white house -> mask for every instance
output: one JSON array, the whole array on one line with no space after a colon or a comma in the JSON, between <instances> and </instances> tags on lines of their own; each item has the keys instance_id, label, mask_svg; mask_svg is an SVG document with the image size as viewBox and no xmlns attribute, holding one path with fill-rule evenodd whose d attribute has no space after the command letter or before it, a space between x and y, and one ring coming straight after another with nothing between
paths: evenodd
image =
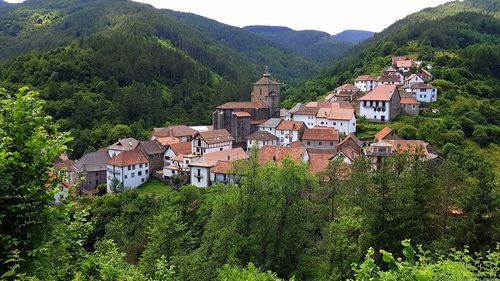
<instances>
[{"instance_id":1,"label":"white house","mask_svg":"<svg viewBox=\"0 0 500 281\"><path fill-rule=\"evenodd\" d=\"M192 142L192 150L193 154L202 155L218 151L227 150L232 148L233 143L234 139L229 132L225 129L219 129L210 131L200 132L195 135Z\"/></svg>"},{"instance_id":2,"label":"white house","mask_svg":"<svg viewBox=\"0 0 500 281\"><path fill-rule=\"evenodd\" d=\"M393 85L391 84L398 85L403 85L403 76L398 73L397 74L391 75L382 75L378 77L377 81L377 85Z\"/></svg>"},{"instance_id":3,"label":"white house","mask_svg":"<svg viewBox=\"0 0 500 281\"><path fill-rule=\"evenodd\" d=\"M320 107L316 116L316 126L323 126L337 129L340 133L347 134L352 132L356 132L356 118L355 111L350 104L344 103L332 103L329 107Z\"/></svg>"},{"instance_id":4,"label":"white house","mask_svg":"<svg viewBox=\"0 0 500 281\"><path fill-rule=\"evenodd\" d=\"M284 146L289 146L292 142L300 140L304 131L306 127L304 122L298 121L289 121L283 120L276 128L276 135L279 139L279 145Z\"/></svg>"},{"instance_id":5,"label":"white house","mask_svg":"<svg viewBox=\"0 0 500 281\"><path fill-rule=\"evenodd\" d=\"M414 84L420 83L424 83L424 79L418 75L416 74L410 74L405 80L404 84L407 88L408 87Z\"/></svg>"},{"instance_id":6,"label":"white house","mask_svg":"<svg viewBox=\"0 0 500 281\"><path fill-rule=\"evenodd\" d=\"M191 184L198 187L207 187L211 185L212 181L210 176L210 172L212 168L216 165L218 161L235 161L239 160L248 159L248 155L242 148L238 147L238 148L229 149L205 154L195 161L189 165L190 169L190 174Z\"/></svg>"},{"instance_id":7,"label":"white house","mask_svg":"<svg viewBox=\"0 0 500 281\"><path fill-rule=\"evenodd\" d=\"M199 132L193 128L189 127L185 125L175 125L164 128L154 128L151 134L151 140L168 137L173 137L177 138L181 142L186 142L191 141L194 136L194 135Z\"/></svg>"},{"instance_id":8,"label":"white house","mask_svg":"<svg viewBox=\"0 0 500 281\"><path fill-rule=\"evenodd\" d=\"M60 204L62 202L66 200L69 195L69 190L71 186L67 181L63 181L59 183L54 194L54 201L56 204Z\"/></svg>"},{"instance_id":9,"label":"white house","mask_svg":"<svg viewBox=\"0 0 500 281\"><path fill-rule=\"evenodd\" d=\"M360 111L360 116L365 116L368 120L379 121L389 121L401 113L400 97L398 89L396 85L380 85L359 99Z\"/></svg>"},{"instance_id":10,"label":"white house","mask_svg":"<svg viewBox=\"0 0 500 281\"><path fill-rule=\"evenodd\" d=\"M119 154L123 151L133 150L136 149L139 144L139 141L133 138L124 138L126 139L121 139L117 142L107 147L108 153L110 157L113 157Z\"/></svg>"},{"instance_id":11,"label":"white house","mask_svg":"<svg viewBox=\"0 0 500 281\"><path fill-rule=\"evenodd\" d=\"M282 119L276 118L271 118L259 125L259 130L264 131L266 131L274 135L276 135L276 127L281 123Z\"/></svg>"},{"instance_id":12,"label":"white house","mask_svg":"<svg viewBox=\"0 0 500 281\"><path fill-rule=\"evenodd\" d=\"M316 107L305 107L302 109L297 111L292 114L291 118L293 121L302 122L306 125L307 128L311 128L315 126L316 126L316 116L320 108Z\"/></svg>"},{"instance_id":13,"label":"white house","mask_svg":"<svg viewBox=\"0 0 500 281\"><path fill-rule=\"evenodd\" d=\"M377 85L378 76L368 75L360 75L355 79L354 86L364 92L366 92L370 91L376 87Z\"/></svg>"},{"instance_id":14,"label":"white house","mask_svg":"<svg viewBox=\"0 0 500 281\"><path fill-rule=\"evenodd\" d=\"M147 157L139 150L126 150L128 151L123 151L119 154L111 158L107 163L107 186L108 192L112 192L111 187L114 178L116 179L121 183L125 189L133 189L144 183L149 177L149 165Z\"/></svg>"},{"instance_id":15,"label":"white house","mask_svg":"<svg viewBox=\"0 0 500 281\"><path fill-rule=\"evenodd\" d=\"M417 101L424 102L435 102L437 99L437 88L431 85L431 84L430 84L419 83L411 85L409 88L405 88L407 92L411 92Z\"/></svg>"},{"instance_id":16,"label":"white house","mask_svg":"<svg viewBox=\"0 0 500 281\"><path fill-rule=\"evenodd\" d=\"M278 137L274 135L267 131L261 131L259 130L250 135L250 136L246 137L247 141L247 151L249 151L253 148L255 147L259 149L263 146L266 145L278 145Z\"/></svg>"},{"instance_id":17,"label":"white house","mask_svg":"<svg viewBox=\"0 0 500 281\"><path fill-rule=\"evenodd\" d=\"M188 166L192 161L193 158L198 158L199 156L192 154L192 146L191 142L185 142L181 143L175 143L168 146L164 154L163 176L167 179L175 175L179 175L180 173L188 171Z\"/></svg>"}]
</instances>

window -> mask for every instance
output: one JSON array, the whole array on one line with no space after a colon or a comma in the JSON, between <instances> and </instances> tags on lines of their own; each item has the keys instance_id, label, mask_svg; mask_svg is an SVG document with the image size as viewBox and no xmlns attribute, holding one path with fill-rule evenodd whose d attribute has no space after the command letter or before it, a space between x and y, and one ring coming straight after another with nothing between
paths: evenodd
<instances>
[{"instance_id":1,"label":"window","mask_svg":"<svg viewBox=\"0 0 500 281\"><path fill-rule=\"evenodd\" d=\"M138 176L142 176L142 171L139 171L138 174Z\"/></svg>"},{"instance_id":2,"label":"window","mask_svg":"<svg viewBox=\"0 0 500 281\"><path fill-rule=\"evenodd\" d=\"M330 142L330 146L334 146L334 142Z\"/></svg>"},{"instance_id":3,"label":"window","mask_svg":"<svg viewBox=\"0 0 500 281\"><path fill-rule=\"evenodd\" d=\"M325 123L322 121L321 124L322 125Z\"/></svg>"},{"instance_id":4,"label":"window","mask_svg":"<svg viewBox=\"0 0 500 281\"><path fill-rule=\"evenodd\" d=\"M382 112L385 112L386 109L384 108L386 107L382 108Z\"/></svg>"},{"instance_id":5,"label":"window","mask_svg":"<svg viewBox=\"0 0 500 281\"><path fill-rule=\"evenodd\" d=\"M336 126L336 122L333 122L333 125Z\"/></svg>"},{"instance_id":6,"label":"window","mask_svg":"<svg viewBox=\"0 0 500 281\"><path fill-rule=\"evenodd\" d=\"M343 126L343 123L341 121L340 126Z\"/></svg>"},{"instance_id":7,"label":"window","mask_svg":"<svg viewBox=\"0 0 500 281\"><path fill-rule=\"evenodd\" d=\"M374 119L377 119L377 116L375 114Z\"/></svg>"},{"instance_id":8,"label":"window","mask_svg":"<svg viewBox=\"0 0 500 281\"><path fill-rule=\"evenodd\" d=\"M148 163L145 163L145 167L147 168L148 167Z\"/></svg>"},{"instance_id":9,"label":"window","mask_svg":"<svg viewBox=\"0 0 500 281\"><path fill-rule=\"evenodd\" d=\"M284 131L281 131L281 135L284 135Z\"/></svg>"},{"instance_id":10,"label":"window","mask_svg":"<svg viewBox=\"0 0 500 281\"><path fill-rule=\"evenodd\" d=\"M97 173L96 171L95 176L98 176L98 172Z\"/></svg>"},{"instance_id":11,"label":"window","mask_svg":"<svg viewBox=\"0 0 500 281\"><path fill-rule=\"evenodd\" d=\"M144 182L144 178L143 179L142 177L141 182Z\"/></svg>"},{"instance_id":12,"label":"window","mask_svg":"<svg viewBox=\"0 0 500 281\"><path fill-rule=\"evenodd\" d=\"M93 183L92 182L92 180L89 180L89 184Z\"/></svg>"},{"instance_id":13,"label":"window","mask_svg":"<svg viewBox=\"0 0 500 281\"><path fill-rule=\"evenodd\" d=\"M379 106L379 101L376 101L375 104L375 106Z\"/></svg>"},{"instance_id":14,"label":"window","mask_svg":"<svg viewBox=\"0 0 500 281\"><path fill-rule=\"evenodd\" d=\"M145 173L148 174L148 169L147 170L146 168Z\"/></svg>"},{"instance_id":15,"label":"window","mask_svg":"<svg viewBox=\"0 0 500 281\"><path fill-rule=\"evenodd\" d=\"M142 168L143 164L141 164L140 163L139 168Z\"/></svg>"},{"instance_id":16,"label":"window","mask_svg":"<svg viewBox=\"0 0 500 281\"><path fill-rule=\"evenodd\" d=\"M135 173L131 173L131 177L134 178L135 177Z\"/></svg>"},{"instance_id":17,"label":"window","mask_svg":"<svg viewBox=\"0 0 500 281\"><path fill-rule=\"evenodd\" d=\"M363 101L365 108L367 105L367 101Z\"/></svg>"},{"instance_id":18,"label":"window","mask_svg":"<svg viewBox=\"0 0 500 281\"><path fill-rule=\"evenodd\" d=\"M322 147L322 142L321 141L318 143L320 147L321 145Z\"/></svg>"},{"instance_id":19,"label":"window","mask_svg":"<svg viewBox=\"0 0 500 281\"><path fill-rule=\"evenodd\" d=\"M129 171L131 170L131 166L130 165L127 167Z\"/></svg>"},{"instance_id":20,"label":"window","mask_svg":"<svg viewBox=\"0 0 500 281\"><path fill-rule=\"evenodd\" d=\"M221 151L224 149L221 147L220 150Z\"/></svg>"},{"instance_id":21,"label":"window","mask_svg":"<svg viewBox=\"0 0 500 281\"><path fill-rule=\"evenodd\" d=\"M132 165L132 169L135 170L136 169L136 165Z\"/></svg>"},{"instance_id":22,"label":"window","mask_svg":"<svg viewBox=\"0 0 500 281\"><path fill-rule=\"evenodd\" d=\"M307 141L307 145L310 145L310 141Z\"/></svg>"},{"instance_id":23,"label":"window","mask_svg":"<svg viewBox=\"0 0 500 281\"><path fill-rule=\"evenodd\" d=\"M124 178L127 179L129 177L126 175L124 175Z\"/></svg>"},{"instance_id":24,"label":"window","mask_svg":"<svg viewBox=\"0 0 500 281\"><path fill-rule=\"evenodd\" d=\"M370 101L370 106L373 106L373 101Z\"/></svg>"}]
</instances>

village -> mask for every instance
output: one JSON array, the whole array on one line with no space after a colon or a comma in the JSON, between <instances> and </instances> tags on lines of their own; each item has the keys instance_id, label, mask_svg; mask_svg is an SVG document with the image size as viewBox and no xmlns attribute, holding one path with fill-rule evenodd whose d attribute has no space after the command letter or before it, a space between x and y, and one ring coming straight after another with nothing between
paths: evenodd
<instances>
[{"instance_id":1,"label":"village","mask_svg":"<svg viewBox=\"0 0 500 281\"><path fill-rule=\"evenodd\" d=\"M412 116L419 115L421 107L437 100L437 88L430 83L432 79L431 66L422 66L421 62L412 60L409 56L395 56L380 75L361 75L355 79L354 84L345 84L326 94L323 100L297 104L291 109L281 108L281 83L273 79L267 66L261 79L255 82L248 102L230 102L217 106L213 113L211 126L197 126L175 125L164 128L153 128L149 140L138 140L131 138L120 139L112 145L84 155L78 160L70 160L64 154L54 160L54 169L64 172L67 180L55 195L56 202L65 199L69 194L69 186L76 185L76 196L98 194L103 186L108 193L115 192L118 186L124 189L135 189L147 182L151 177L172 185L190 184L202 188L218 183L238 183L238 178L232 164L236 161L247 161L255 149L259 165L271 161L278 163L287 157L293 161L306 163L313 174L323 172L331 161L339 161L348 167L357 157L367 157L374 170L388 156L394 153L418 153L422 160L431 160L439 157L431 145L421 140L403 140L391 127L385 127L376 134L373 139L359 139L356 135L357 120L361 117L371 122L389 122L399 115L404 114Z\"/></svg>"}]
</instances>

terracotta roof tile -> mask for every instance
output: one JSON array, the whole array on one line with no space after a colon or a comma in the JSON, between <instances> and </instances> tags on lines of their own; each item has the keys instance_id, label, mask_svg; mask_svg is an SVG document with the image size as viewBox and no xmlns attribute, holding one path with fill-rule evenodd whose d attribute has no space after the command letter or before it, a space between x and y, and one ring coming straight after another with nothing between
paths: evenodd
<instances>
[{"instance_id":1,"label":"terracotta roof tile","mask_svg":"<svg viewBox=\"0 0 500 281\"><path fill-rule=\"evenodd\" d=\"M358 76L355 80L356 81L376 81L378 78L378 76L372 75L362 75Z\"/></svg>"},{"instance_id":2,"label":"terracotta roof tile","mask_svg":"<svg viewBox=\"0 0 500 281\"><path fill-rule=\"evenodd\" d=\"M184 142L180 143L176 143L170 144L170 148L175 154L176 155L181 155L188 154L192 152L192 142Z\"/></svg>"},{"instance_id":3,"label":"terracotta roof tile","mask_svg":"<svg viewBox=\"0 0 500 281\"><path fill-rule=\"evenodd\" d=\"M265 145L259 150L258 155L258 163L262 165L263 164L269 161L280 162L287 156L293 161L302 162L305 154L306 154L306 149L303 147L293 147L275 146Z\"/></svg>"},{"instance_id":4,"label":"terracotta roof tile","mask_svg":"<svg viewBox=\"0 0 500 281\"><path fill-rule=\"evenodd\" d=\"M174 143L178 143L181 141L178 138L174 137L159 137L155 139L162 144L164 146L166 146Z\"/></svg>"},{"instance_id":5,"label":"terracotta roof tile","mask_svg":"<svg viewBox=\"0 0 500 281\"><path fill-rule=\"evenodd\" d=\"M213 166L210 170L211 173L224 174L228 174L232 168L233 166L233 162L229 161L225 161L219 160L214 167Z\"/></svg>"},{"instance_id":6,"label":"terracotta roof tile","mask_svg":"<svg viewBox=\"0 0 500 281\"><path fill-rule=\"evenodd\" d=\"M139 164L144 163L148 163L148 161L146 157L141 150L128 150L124 151L110 159L107 163L111 165L118 166L125 166Z\"/></svg>"},{"instance_id":7,"label":"terracotta roof tile","mask_svg":"<svg viewBox=\"0 0 500 281\"><path fill-rule=\"evenodd\" d=\"M241 117L239 118L246 117L251 117L251 114L247 112L243 111L236 111L238 112L233 112L233 116L234 114L237 117Z\"/></svg>"},{"instance_id":8,"label":"terracotta roof tile","mask_svg":"<svg viewBox=\"0 0 500 281\"><path fill-rule=\"evenodd\" d=\"M191 164L189 165L191 166L212 167L216 165L218 161L232 161L248 159L249 158L246 152L242 148L238 147L233 149L218 151L214 152L205 154Z\"/></svg>"},{"instance_id":9,"label":"terracotta roof tile","mask_svg":"<svg viewBox=\"0 0 500 281\"><path fill-rule=\"evenodd\" d=\"M375 139L380 140L378 141L382 140L388 135L392 132L392 129L388 127L384 127L384 128L375 134Z\"/></svg>"},{"instance_id":10,"label":"terracotta roof tile","mask_svg":"<svg viewBox=\"0 0 500 281\"><path fill-rule=\"evenodd\" d=\"M277 127L276 129L281 130L299 130L306 125L301 121L295 121L283 120Z\"/></svg>"},{"instance_id":11,"label":"terracotta roof tile","mask_svg":"<svg viewBox=\"0 0 500 281\"><path fill-rule=\"evenodd\" d=\"M187 126L183 125L174 125L164 128L154 128L152 133L152 137L153 136L157 138L162 137L190 137L194 136L197 132L197 131Z\"/></svg>"},{"instance_id":12,"label":"terracotta roof tile","mask_svg":"<svg viewBox=\"0 0 500 281\"><path fill-rule=\"evenodd\" d=\"M225 129L220 129L218 130L208 131L197 133L209 144L213 144L223 142L233 141L234 139L229 132Z\"/></svg>"},{"instance_id":13,"label":"terracotta roof tile","mask_svg":"<svg viewBox=\"0 0 500 281\"><path fill-rule=\"evenodd\" d=\"M350 120L354 117L355 111L352 107L352 105L347 103L332 102L334 103L330 103L330 107L324 107L320 108L317 115L315 115L319 118L326 118L332 120Z\"/></svg>"},{"instance_id":14,"label":"terracotta roof tile","mask_svg":"<svg viewBox=\"0 0 500 281\"><path fill-rule=\"evenodd\" d=\"M338 87L334 90L340 90L355 91L359 90L358 88L351 84L345 84L343 85Z\"/></svg>"},{"instance_id":15,"label":"terracotta roof tile","mask_svg":"<svg viewBox=\"0 0 500 281\"><path fill-rule=\"evenodd\" d=\"M330 164L330 159L335 156L335 154L325 153L310 153L309 156L309 171L313 173L317 173L325 171L328 166L329 162Z\"/></svg>"},{"instance_id":16,"label":"terracotta roof tile","mask_svg":"<svg viewBox=\"0 0 500 281\"><path fill-rule=\"evenodd\" d=\"M339 139L339 131L333 128L321 127L314 127L312 128L306 128L302 137L302 140L315 140L334 141L338 141Z\"/></svg>"},{"instance_id":17,"label":"terracotta roof tile","mask_svg":"<svg viewBox=\"0 0 500 281\"><path fill-rule=\"evenodd\" d=\"M109 146L108 149L111 150L123 151L136 149L140 142L133 138L124 138L126 139L121 139L117 142Z\"/></svg>"},{"instance_id":18,"label":"terracotta roof tile","mask_svg":"<svg viewBox=\"0 0 500 281\"><path fill-rule=\"evenodd\" d=\"M433 84L427 84L420 82L419 83L415 83L410 86L411 89L433 89L436 88L431 85Z\"/></svg>"},{"instance_id":19,"label":"terracotta roof tile","mask_svg":"<svg viewBox=\"0 0 500 281\"><path fill-rule=\"evenodd\" d=\"M338 143L338 147L342 145L350 139L352 139L359 147L360 149L363 145L363 142L357 138L354 134L355 133L348 133L344 138L343 140Z\"/></svg>"},{"instance_id":20,"label":"terracotta roof tile","mask_svg":"<svg viewBox=\"0 0 500 281\"><path fill-rule=\"evenodd\" d=\"M361 101L366 100L386 101L390 101L395 93L398 93L397 86L395 85L379 85L371 91L369 92L364 96L358 99Z\"/></svg>"},{"instance_id":21,"label":"terracotta roof tile","mask_svg":"<svg viewBox=\"0 0 500 281\"><path fill-rule=\"evenodd\" d=\"M402 55L404 56L393 56L391 60L393 65L394 65L399 61L405 60L409 60L410 58L406 55Z\"/></svg>"},{"instance_id":22,"label":"terracotta roof tile","mask_svg":"<svg viewBox=\"0 0 500 281\"><path fill-rule=\"evenodd\" d=\"M402 95L400 102L402 104L419 104L421 103L414 98L415 97L409 96L405 96L403 97Z\"/></svg>"},{"instance_id":23,"label":"terracotta roof tile","mask_svg":"<svg viewBox=\"0 0 500 281\"><path fill-rule=\"evenodd\" d=\"M403 67L403 68L410 67L413 65L413 61L411 60L400 60L396 62L396 65L398 68Z\"/></svg>"}]
</instances>

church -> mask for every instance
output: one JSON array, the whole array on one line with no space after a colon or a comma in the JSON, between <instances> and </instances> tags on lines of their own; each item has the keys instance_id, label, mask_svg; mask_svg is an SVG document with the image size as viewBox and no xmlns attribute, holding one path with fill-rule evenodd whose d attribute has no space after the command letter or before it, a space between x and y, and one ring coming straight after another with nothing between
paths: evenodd
<instances>
[{"instance_id":1,"label":"church","mask_svg":"<svg viewBox=\"0 0 500 281\"><path fill-rule=\"evenodd\" d=\"M229 131L233 137L235 146L240 146L244 147L246 144L246 137L258 130L259 125L271 118L280 118L280 103L281 99L280 92L281 83L272 79L267 66L261 79L254 83L250 102L229 102L218 106L212 116L213 124L215 130L220 129L225 129Z\"/></svg>"}]
</instances>

